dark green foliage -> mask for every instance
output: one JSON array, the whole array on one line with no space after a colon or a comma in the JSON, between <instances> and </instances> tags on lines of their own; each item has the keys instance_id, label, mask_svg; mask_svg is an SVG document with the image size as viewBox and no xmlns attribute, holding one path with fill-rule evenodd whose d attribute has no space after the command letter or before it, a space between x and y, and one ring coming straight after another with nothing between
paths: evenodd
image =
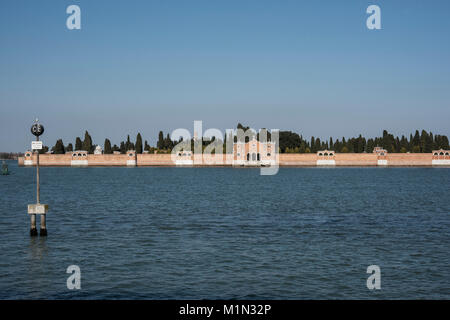
<instances>
[{"instance_id":1,"label":"dark green foliage","mask_svg":"<svg viewBox=\"0 0 450 320\"><path fill-rule=\"evenodd\" d=\"M142 154L143 148L142 142L142 138L140 133L138 133L136 138L136 142L135 147L136 153L141 154Z\"/></svg>"},{"instance_id":2,"label":"dark green foliage","mask_svg":"<svg viewBox=\"0 0 450 320\"><path fill-rule=\"evenodd\" d=\"M89 153L93 153L95 147L93 146L92 139L88 132L89 131L85 131L85 137L82 146L82 150L84 150L88 152Z\"/></svg>"},{"instance_id":3,"label":"dark green foliage","mask_svg":"<svg viewBox=\"0 0 450 320\"><path fill-rule=\"evenodd\" d=\"M49 147L47 146L43 146L43 148L37 152L40 154L44 154L48 152L49 151Z\"/></svg>"},{"instance_id":4,"label":"dark green foliage","mask_svg":"<svg viewBox=\"0 0 450 320\"><path fill-rule=\"evenodd\" d=\"M407 152L430 153L434 150L441 149L450 149L448 137L444 135L434 135L430 132L416 130L413 136L411 133L408 138L402 135L401 138L395 137L384 129L381 137L376 137L367 139L360 134L357 138L349 138L347 141L343 136L341 140L330 137L328 141L313 137L308 141L298 134L291 131L279 131L279 149L281 153L314 153L320 150L333 150L337 152L372 153L374 148L378 146L382 147L391 153L403 153ZM109 139L105 139L104 148L104 154L110 154L117 150L124 154L129 150L136 150L137 154L144 151L166 153L174 148L176 144L182 141L172 141L168 133L165 137L163 131L160 131L158 135L157 148L151 147L145 139L144 147L142 144L142 136L138 132L135 145L131 140L128 134L127 140L120 143L120 147L114 145L111 149L111 143ZM92 154L95 146L88 132L86 130L84 142L77 136L75 144L75 150L85 150ZM215 142L223 145L223 152L226 152L226 143L232 143L236 141L236 135L230 133L225 136L224 142L212 136L211 141L203 140L202 149L211 143ZM53 152L59 154L74 150L71 143L65 148L61 139L59 139L54 147L51 148ZM246 127L239 123L236 128L246 131L250 128ZM48 152L48 147L44 146L40 153L42 154ZM254 133L259 141L264 135L259 133ZM271 134L267 130L267 139L271 141ZM194 140L191 138L191 149L194 150Z\"/></svg>"},{"instance_id":5,"label":"dark green foliage","mask_svg":"<svg viewBox=\"0 0 450 320\"><path fill-rule=\"evenodd\" d=\"M76 139L75 146L75 150L78 151L83 149L81 148L83 148L81 139L78 136Z\"/></svg>"},{"instance_id":6,"label":"dark green foliage","mask_svg":"<svg viewBox=\"0 0 450 320\"><path fill-rule=\"evenodd\" d=\"M158 136L157 147L159 149L164 149L164 136L162 131L160 131Z\"/></svg>"},{"instance_id":7,"label":"dark green foliage","mask_svg":"<svg viewBox=\"0 0 450 320\"><path fill-rule=\"evenodd\" d=\"M113 151L111 147L111 143L109 139L105 139L104 146L104 154L112 154L113 152Z\"/></svg>"},{"instance_id":8,"label":"dark green foliage","mask_svg":"<svg viewBox=\"0 0 450 320\"><path fill-rule=\"evenodd\" d=\"M51 150L52 150L54 154L65 154L65 148L62 139L58 139L55 145Z\"/></svg>"}]
</instances>

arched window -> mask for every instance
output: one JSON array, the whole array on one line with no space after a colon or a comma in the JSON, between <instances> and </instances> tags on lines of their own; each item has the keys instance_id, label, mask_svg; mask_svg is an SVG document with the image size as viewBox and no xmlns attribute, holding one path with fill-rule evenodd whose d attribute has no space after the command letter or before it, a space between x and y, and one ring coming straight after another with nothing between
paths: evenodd
<instances>
[{"instance_id":1,"label":"arched window","mask_svg":"<svg viewBox=\"0 0 450 320\"><path fill-rule=\"evenodd\" d=\"M266 153L268 154L266 155L270 157L272 155L270 153Z\"/></svg>"},{"instance_id":2,"label":"arched window","mask_svg":"<svg viewBox=\"0 0 450 320\"><path fill-rule=\"evenodd\" d=\"M257 156L257 161L260 161L260 153L258 153Z\"/></svg>"},{"instance_id":3,"label":"arched window","mask_svg":"<svg viewBox=\"0 0 450 320\"><path fill-rule=\"evenodd\" d=\"M75 157L76 155L76 153L72 153L74 154L71 156Z\"/></svg>"},{"instance_id":4,"label":"arched window","mask_svg":"<svg viewBox=\"0 0 450 320\"><path fill-rule=\"evenodd\" d=\"M247 161L251 160L250 159L250 155L251 154L247 153Z\"/></svg>"},{"instance_id":5,"label":"arched window","mask_svg":"<svg viewBox=\"0 0 450 320\"><path fill-rule=\"evenodd\" d=\"M448 156L449 154L449 152L446 152L445 155Z\"/></svg>"},{"instance_id":6,"label":"arched window","mask_svg":"<svg viewBox=\"0 0 450 320\"><path fill-rule=\"evenodd\" d=\"M84 153L83 156L84 157L86 157L88 155Z\"/></svg>"},{"instance_id":7,"label":"arched window","mask_svg":"<svg viewBox=\"0 0 450 320\"><path fill-rule=\"evenodd\" d=\"M327 154L325 151L324 156L328 156L328 152Z\"/></svg>"},{"instance_id":8,"label":"arched window","mask_svg":"<svg viewBox=\"0 0 450 320\"><path fill-rule=\"evenodd\" d=\"M129 153L129 157L132 157L134 155L131 153ZM180 155L181 155L181 154L180 153Z\"/></svg>"},{"instance_id":9,"label":"arched window","mask_svg":"<svg viewBox=\"0 0 450 320\"><path fill-rule=\"evenodd\" d=\"M434 156L438 156L438 153L436 152L435 151Z\"/></svg>"},{"instance_id":10,"label":"arched window","mask_svg":"<svg viewBox=\"0 0 450 320\"><path fill-rule=\"evenodd\" d=\"M256 153L252 153L252 161L256 161Z\"/></svg>"},{"instance_id":11,"label":"arched window","mask_svg":"<svg viewBox=\"0 0 450 320\"><path fill-rule=\"evenodd\" d=\"M443 151L442 153L441 151L439 155L444 155Z\"/></svg>"},{"instance_id":12,"label":"arched window","mask_svg":"<svg viewBox=\"0 0 450 320\"><path fill-rule=\"evenodd\" d=\"M319 156L322 156L324 154L320 153L319 152Z\"/></svg>"},{"instance_id":13,"label":"arched window","mask_svg":"<svg viewBox=\"0 0 450 320\"><path fill-rule=\"evenodd\" d=\"M78 153L78 156L81 156L81 153Z\"/></svg>"}]
</instances>

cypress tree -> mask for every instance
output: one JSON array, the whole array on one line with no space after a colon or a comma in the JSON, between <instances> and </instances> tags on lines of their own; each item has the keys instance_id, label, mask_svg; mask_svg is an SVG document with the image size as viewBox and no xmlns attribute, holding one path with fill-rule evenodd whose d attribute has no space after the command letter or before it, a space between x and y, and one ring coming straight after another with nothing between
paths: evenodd
<instances>
[{"instance_id":1,"label":"cypress tree","mask_svg":"<svg viewBox=\"0 0 450 320\"><path fill-rule=\"evenodd\" d=\"M173 145L173 143L171 139L170 140L170 136L169 133L168 133L165 140L164 141L164 148L167 149L172 149Z\"/></svg>"},{"instance_id":2,"label":"cypress tree","mask_svg":"<svg viewBox=\"0 0 450 320\"><path fill-rule=\"evenodd\" d=\"M416 146L418 146L420 149L420 137L419 132L417 129L414 136L412 139L411 147L414 148ZM414 149L417 150L417 149L418 148Z\"/></svg>"},{"instance_id":3,"label":"cypress tree","mask_svg":"<svg viewBox=\"0 0 450 320\"><path fill-rule=\"evenodd\" d=\"M316 138L315 142L314 144L316 149L315 152L319 151L320 148L321 150L321 142L320 138Z\"/></svg>"},{"instance_id":4,"label":"cypress tree","mask_svg":"<svg viewBox=\"0 0 450 320\"><path fill-rule=\"evenodd\" d=\"M125 145L126 151L131 150L132 150L132 147L129 135L127 135L127 139Z\"/></svg>"},{"instance_id":5,"label":"cypress tree","mask_svg":"<svg viewBox=\"0 0 450 320\"><path fill-rule=\"evenodd\" d=\"M65 151L68 152L72 152L73 151L73 147L72 143L69 143L68 146L67 146Z\"/></svg>"},{"instance_id":6,"label":"cypress tree","mask_svg":"<svg viewBox=\"0 0 450 320\"><path fill-rule=\"evenodd\" d=\"M63 143L62 139L58 139L55 145L52 149L52 150L54 153L55 154L64 154L65 152L64 144Z\"/></svg>"},{"instance_id":7,"label":"cypress tree","mask_svg":"<svg viewBox=\"0 0 450 320\"><path fill-rule=\"evenodd\" d=\"M75 149L77 151L82 150L82 148L83 148L81 139L78 137L76 138Z\"/></svg>"},{"instance_id":8,"label":"cypress tree","mask_svg":"<svg viewBox=\"0 0 450 320\"><path fill-rule=\"evenodd\" d=\"M125 154L127 151L125 143L122 141L120 144L120 152L121 154Z\"/></svg>"},{"instance_id":9,"label":"cypress tree","mask_svg":"<svg viewBox=\"0 0 450 320\"><path fill-rule=\"evenodd\" d=\"M314 136L312 136L310 142L310 146L311 152L314 152L312 153L316 152L315 141Z\"/></svg>"},{"instance_id":10,"label":"cypress tree","mask_svg":"<svg viewBox=\"0 0 450 320\"><path fill-rule=\"evenodd\" d=\"M85 137L83 143L82 148L89 153L91 153L93 152L93 148L91 136L89 134L87 130L85 133Z\"/></svg>"},{"instance_id":11,"label":"cypress tree","mask_svg":"<svg viewBox=\"0 0 450 320\"><path fill-rule=\"evenodd\" d=\"M163 149L164 147L164 138L163 133L164 132L160 131L158 137L157 148L159 149Z\"/></svg>"},{"instance_id":12,"label":"cypress tree","mask_svg":"<svg viewBox=\"0 0 450 320\"><path fill-rule=\"evenodd\" d=\"M136 153L141 154L142 154L143 149L142 142L142 138L140 133L138 133L136 138L136 142L135 147Z\"/></svg>"},{"instance_id":13,"label":"cypress tree","mask_svg":"<svg viewBox=\"0 0 450 320\"><path fill-rule=\"evenodd\" d=\"M113 152L113 151L111 147L111 143L109 139L105 139L104 146L104 154L112 154Z\"/></svg>"}]
</instances>

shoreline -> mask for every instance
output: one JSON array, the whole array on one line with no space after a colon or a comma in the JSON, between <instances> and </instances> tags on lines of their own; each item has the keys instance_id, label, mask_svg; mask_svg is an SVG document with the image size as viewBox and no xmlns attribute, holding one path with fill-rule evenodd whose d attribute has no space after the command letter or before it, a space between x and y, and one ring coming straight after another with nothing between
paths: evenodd
<instances>
[{"instance_id":1,"label":"shoreline","mask_svg":"<svg viewBox=\"0 0 450 320\"><path fill-rule=\"evenodd\" d=\"M85 153L47 154L39 154L39 165L49 167L222 167L245 168L258 168L275 166L278 162L278 167L322 167L326 168L341 167L450 167L450 157L445 149L441 156L440 152L426 153L391 153L382 155L375 153L335 153L331 156L325 156L321 153L313 154L302 154L286 153L280 154L272 162L256 161L243 161L238 159L232 154L203 155L197 159L194 155L176 157L172 158L172 154L138 154L131 152L124 154L89 154ZM36 166L36 155L28 151L24 156L17 159L18 166L31 167Z\"/></svg>"}]
</instances>

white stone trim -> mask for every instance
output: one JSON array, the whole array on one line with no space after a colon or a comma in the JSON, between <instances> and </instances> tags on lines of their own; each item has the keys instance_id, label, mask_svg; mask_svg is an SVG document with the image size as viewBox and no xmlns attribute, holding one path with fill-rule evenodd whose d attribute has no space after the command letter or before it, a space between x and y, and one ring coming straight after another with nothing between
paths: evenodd
<instances>
[{"instance_id":1,"label":"white stone trim","mask_svg":"<svg viewBox=\"0 0 450 320\"><path fill-rule=\"evenodd\" d=\"M127 160L126 165L129 166L136 166L136 160Z\"/></svg>"},{"instance_id":2,"label":"white stone trim","mask_svg":"<svg viewBox=\"0 0 450 320\"><path fill-rule=\"evenodd\" d=\"M176 160L175 163L178 166L192 166L193 164L193 160Z\"/></svg>"},{"instance_id":3,"label":"white stone trim","mask_svg":"<svg viewBox=\"0 0 450 320\"><path fill-rule=\"evenodd\" d=\"M385 166L388 165L388 161L384 159L378 159L377 161L377 165L381 166Z\"/></svg>"},{"instance_id":4,"label":"white stone trim","mask_svg":"<svg viewBox=\"0 0 450 320\"><path fill-rule=\"evenodd\" d=\"M32 166L33 165L33 161L31 160L24 160L24 165L27 166Z\"/></svg>"},{"instance_id":5,"label":"white stone trim","mask_svg":"<svg viewBox=\"0 0 450 320\"><path fill-rule=\"evenodd\" d=\"M441 159L433 159L432 161L432 165L450 165L450 160L446 159L447 160Z\"/></svg>"},{"instance_id":6,"label":"white stone trim","mask_svg":"<svg viewBox=\"0 0 450 320\"><path fill-rule=\"evenodd\" d=\"M325 166L328 165L336 165L336 164L335 160L317 160L316 163L316 165L320 166L325 165Z\"/></svg>"},{"instance_id":7,"label":"white stone trim","mask_svg":"<svg viewBox=\"0 0 450 320\"><path fill-rule=\"evenodd\" d=\"M71 160L71 166L88 166L88 160Z\"/></svg>"}]
</instances>

